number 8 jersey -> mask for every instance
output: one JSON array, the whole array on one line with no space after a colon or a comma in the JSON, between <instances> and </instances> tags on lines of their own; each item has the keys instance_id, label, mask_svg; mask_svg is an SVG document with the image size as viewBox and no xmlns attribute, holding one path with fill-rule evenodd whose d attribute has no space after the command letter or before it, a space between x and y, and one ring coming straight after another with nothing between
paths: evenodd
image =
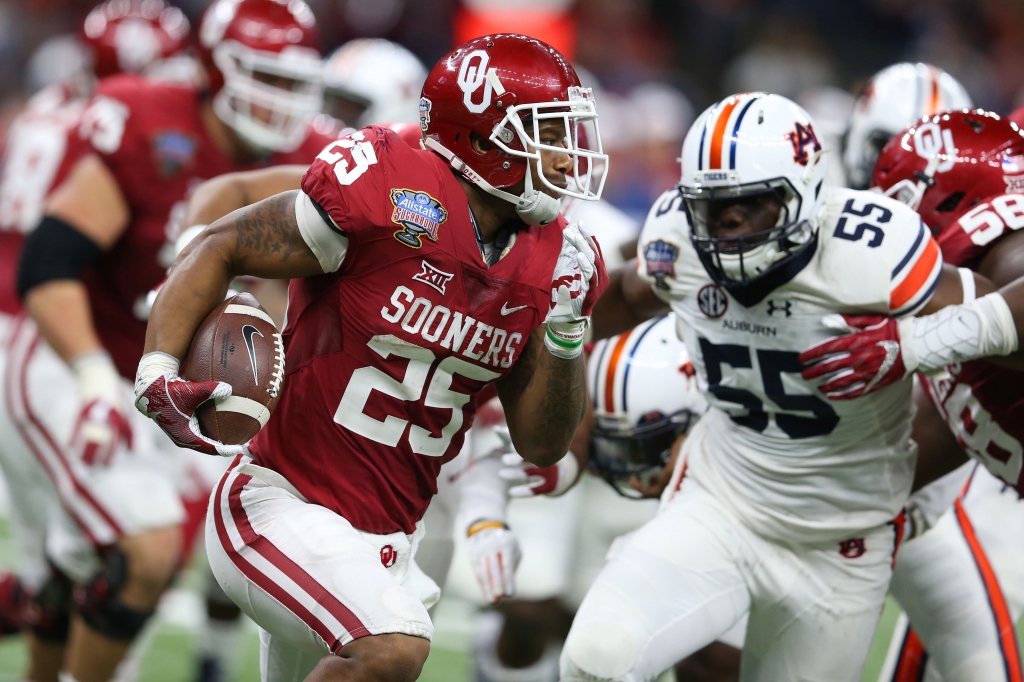
<instances>
[{"instance_id":1,"label":"number 8 jersey","mask_svg":"<svg viewBox=\"0 0 1024 682\"><path fill-rule=\"evenodd\" d=\"M282 473L307 500L337 512L359 530L375 534L412 533L435 492L440 466L457 454L475 413L477 392L512 370L532 332L544 321L549 307L552 275L562 243L563 218L543 227L523 227L511 238L502 258L488 268L481 256L466 195L452 171L436 154L412 148L392 131L372 126L327 145L305 174L295 206L296 223L326 274L291 282L285 331L286 373L279 406L249 447L256 463Z\"/></svg>"},{"instance_id":2,"label":"number 8 jersey","mask_svg":"<svg viewBox=\"0 0 1024 682\"><path fill-rule=\"evenodd\" d=\"M910 491L916 447L910 439L912 381L903 381L857 400L831 402L799 376L798 352L838 332L824 327L823 316L834 313L872 313L898 316L915 314L930 300L943 265L938 247L917 214L901 204L874 193L828 188L814 244L801 253L771 286L753 284L731 292L711 281L690 241L690 231L679 193L674 189L665 193L651 210L640 239L638 270L677 315L679 328L711 408L687 439L687 474L727 504L754 530L772 539L807 542L839 540L890 521L899 513Z\"/></svg>"}]
</instances>

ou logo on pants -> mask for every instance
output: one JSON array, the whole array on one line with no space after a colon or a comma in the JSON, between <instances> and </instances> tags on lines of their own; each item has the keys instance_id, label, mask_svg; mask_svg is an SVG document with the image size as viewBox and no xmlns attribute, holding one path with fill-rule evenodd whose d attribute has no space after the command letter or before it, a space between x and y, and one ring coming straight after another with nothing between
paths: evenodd
<instances>
[{"instance_id":1,"label":"ou logo on pants","mask_svg":"<svg viewBox=\"0 0 1024 682\"><path fill-rule=\"evenodd\" d=\"M391 544L382 546L380 552L381 564L386 568L392 567L395 563L397 559L397 552Z\"/></svg>"},{"instance_id":2,"label":"ou logo on pants","mask_svg":"<svg viewBox=\"0 0 1024 682\"><path fill-rule=\"evenodd\" d=\"M465 57L461 64L457 80L458 85L464 94L463 101L469 112L477 114L481 113L491 104L492 92L492 86L491 79L487 77L489 73L496 77L496 69L492 67L488 70L489 56L485 50L474 50ZM474 103L473 96L482 85L484 89L480 103Z\"/></svg>"}]
</instances>

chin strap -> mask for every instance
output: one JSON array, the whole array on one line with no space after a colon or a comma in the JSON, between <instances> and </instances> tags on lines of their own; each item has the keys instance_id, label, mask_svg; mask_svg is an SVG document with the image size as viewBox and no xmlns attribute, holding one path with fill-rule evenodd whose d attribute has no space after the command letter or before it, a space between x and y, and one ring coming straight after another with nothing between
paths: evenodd
<instances>
[{"instance_id":1,"label":"chin strap","mask_svg":"<svg viewBox=\"0 0 1024 682\"><path fill-rule=\"evenodd\" d=\"M546 225L557 217L561 209L561 204L559 200L533 188L531 172L525 173L525 188L523 194L518 196L494 187L462 160L434 139L427 137L422 140L425 147L446 159L451 167L468 181L488 193L515 205L517 214L523 222L529 225Z\"/></svg>"}]
</instances>

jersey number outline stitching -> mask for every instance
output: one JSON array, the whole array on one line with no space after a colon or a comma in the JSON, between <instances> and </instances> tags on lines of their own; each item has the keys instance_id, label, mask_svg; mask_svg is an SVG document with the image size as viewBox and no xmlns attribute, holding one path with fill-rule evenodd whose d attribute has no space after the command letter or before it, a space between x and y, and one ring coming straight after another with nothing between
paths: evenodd
<instances>
[{"instance_id":1,"label":"jersey number outline stitching","mask_svg":"<svg viewBox=\"0 0 1024 682\"><path fill-rule=\"evenodd\" d=\"M1024 195L1018 194L1006 194L974 207L962 215L957 222L968 235L973 243L979 246L985 246L1002 235L1006 228L1016 231L1024 227Z\"/></svg>"},{"instance_id":2,"label":"jersey number outline stitching","mask_svg":"<svg viewBox=\"0 0 1024 682\"><path fill-rule=\"evenodd\" d=\"M323 149L316 158L332 166L339 184L346 186L350 185L365 173L368 167L378 162L373 144L365 140L365 136L360 130L349 136L336 140ZM347 150L354 166L350 170L349 163L342 151L333 151L336 149Z\"/></svg>"},{"instance_id":3,"label":"jersey number outline stitching","mask_svg":"<svg viewBox=\"0 0 1024 682\"><path fill-rule=\"evenodd\" d=\"M871 248L876 248L882 244L884 236L883 228L869 222L859 222L851 233L845 230L847 219L846 215L868 218L877 210L880 214L877 218L877 224L887 224L892 219L892 212L888 209L873 203L867 203L859 210L854 207L854 199L849 199L843 208L842 215L836 225L834 236L849 241L858 241L862 239L866 232L871 232L872 236L866 245Z\"/></svg>"},{"instance_id":4,"label":"jersey number outline stitching","mask_svg":"<svg viewBox=\"0 0 1024 682\"><path fill-rule=\"evenodd\" d=\"M403 340L393 335L375 335L368 341L369 348L386 360L392 355L409 360L404 378L400 382L375 367L367 366L354 370L334 416L335 422L364 437L390 447L396 447L405 432L408 420L389 415L382 421L365 414L364 410L373 390L403 401L416 402L420 400L436 358L433 351ZM437 363L423 399L424 407L453 410L451 418L438 437L431 436L429 431L421 426L411 425L407 436L412 452L426 456L439 457L444 455L454 435L463 425L464 416L462 408L471 399L470 395L450 390L454 374L458 374L473 380L486 383L501 376L494 372L449 355Z\"/></svg>"},{"instance_id":5,"label":"jersey number outline stitching","mask_svg":"<svg viewBox=\"0 0 1024 682\"><path fill-rule=\"evenodd\" d=\"M828 435L837 427L840 418L828 403L814 395L806 394L800 395L786 394L782 379L782 373L799 373L802 369L797 352L776 350L754 349L757 356L765 395L782 410L774 414L775 424L790 438L799 439ZM733 422L761 433L768 427L768 415L760 398L750 391L723 385L722 365L726 364L735 369L752 369L751 347L735 344L715 344L702 337L698 337L710 392L721 400L741 405L747 409L746 416L726 412ZM803 416L791 412L810 412L815 416Z\"/></svg>"}]
</instances>

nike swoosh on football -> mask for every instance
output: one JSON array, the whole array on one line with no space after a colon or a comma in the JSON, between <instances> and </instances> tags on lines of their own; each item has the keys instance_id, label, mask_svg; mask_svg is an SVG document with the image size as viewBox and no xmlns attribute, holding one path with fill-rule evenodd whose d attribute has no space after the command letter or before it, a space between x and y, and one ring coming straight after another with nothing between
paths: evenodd
<instances>
[{"instance_id":1,"label":"nike swoosh on football","mask_svg":"<svg viewBox=\"0 0 1024 682\"><path fill-rule=\"evenodd\" d=\"M253 336L257 335L263 338L263 334L255 327L247 324L242 327L241 331L247 349L253 373L255 385L259 385Z\"/></svg>"},{"instance_id":2,"label":"nike swoosh on football","mask_svg":"<svg viewBox=\"0 0 1024 682\"><path fill-rule=\"evenodd\" d=\"M523 305L510 308L507 307L507 303L508 302L504 303L500 312L502 316L506 316L510 314L523 309L527 307L527 305Z\"/></svg>"}]
</instances>

